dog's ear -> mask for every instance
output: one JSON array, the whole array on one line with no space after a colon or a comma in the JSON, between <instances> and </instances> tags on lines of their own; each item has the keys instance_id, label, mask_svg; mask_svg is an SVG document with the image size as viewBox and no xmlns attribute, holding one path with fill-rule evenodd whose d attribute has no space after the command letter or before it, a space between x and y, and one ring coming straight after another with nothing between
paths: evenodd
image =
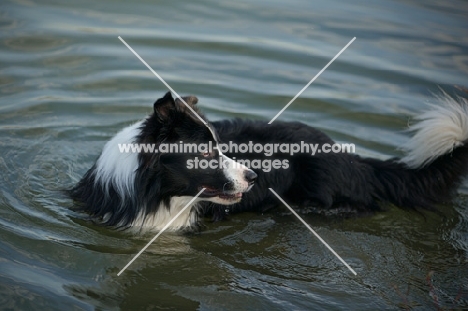
<instances>
[{"instance_id":1,"label":"dog's ear","mask_svg":"<svg viewBox=\"0 0 468 311\"><path fill-rule=\"evenodd\" d=\"M155 117L156 115L160 121L165 122L170 116L172 112L176 109L175 102L172 96L171 92L167 92L164 96L164 97L158 99L153 105Z\"/></svg>"},{"instance_id":2,"label":"dog's ear","mask_svg":"<svg viewBox=\"0 0 468 311\"><path fill-rule=\"evenodd\" d=\"M175 101L178 106L185 108L184 100L190 107L194 108L198 101L198 98L195 96L185 96L187 97L176 98Z\"/></svg>"}]
</instances>

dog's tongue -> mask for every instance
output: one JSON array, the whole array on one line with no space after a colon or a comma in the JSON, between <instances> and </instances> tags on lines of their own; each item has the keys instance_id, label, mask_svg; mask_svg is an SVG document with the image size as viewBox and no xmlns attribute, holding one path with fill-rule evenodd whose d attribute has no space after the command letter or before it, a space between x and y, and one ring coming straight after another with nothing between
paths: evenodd
<instances>
[{"instance_id":1,"label":"dog's tongue","mask_svg":"<svg viewBox=\"0 0 468 311\"><path fill-rule=\"evenodd\" d=\"M221 194L218 196L222 198L226 198L233 199L240 198L242 197L242 193L238 192L240 193L228 194Z\"/></svg>"}]
</instances>

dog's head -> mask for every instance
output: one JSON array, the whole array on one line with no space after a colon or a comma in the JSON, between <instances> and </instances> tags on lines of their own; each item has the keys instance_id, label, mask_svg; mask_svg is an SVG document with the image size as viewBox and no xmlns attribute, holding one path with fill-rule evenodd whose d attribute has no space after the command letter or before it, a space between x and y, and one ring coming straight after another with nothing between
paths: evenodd
<instances>
[{"instance_id":1,"label":"dog's head","mask_svg":"<svg viewBox=\"0 0 468 311\"><path fill-rule=\"evenodd\" d=\"M221 153L217 146L219 138L214 128L199 111L196 105L198 98L191 96L174 100L170 92L154 103L154 113L143 123L137 143L153 144L158 152L144 153L140 155L139 174L144 174L147 183L144 187L146 192L158 193L160 197L167 198L177 196L194 196L204 187L204 192L200 195L200 199L226 205L238 202L242 199L242 194L250 190L257 176L253 171L238 163Z\"/></svg>"}]
</instances>

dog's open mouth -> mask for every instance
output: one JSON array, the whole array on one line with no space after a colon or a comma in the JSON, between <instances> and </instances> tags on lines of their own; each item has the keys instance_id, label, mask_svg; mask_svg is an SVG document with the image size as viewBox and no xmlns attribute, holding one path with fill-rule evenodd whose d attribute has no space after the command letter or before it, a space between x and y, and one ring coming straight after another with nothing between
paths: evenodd
<instances>
[{"instance_id":1,"label":"dog's open mouth","mask_svg":"<svg viewBox=\"0 0 468 311\"><path fill-rule=\"evenodd\" d=\"M227 201L234 200L240 200L242 197L242 192L232 193L225 192L223 191L205 186L202 187L205 188L205 189L201 196L206 197L218 197L224 200L229 200Z\"/></svg>"}]
</instances>

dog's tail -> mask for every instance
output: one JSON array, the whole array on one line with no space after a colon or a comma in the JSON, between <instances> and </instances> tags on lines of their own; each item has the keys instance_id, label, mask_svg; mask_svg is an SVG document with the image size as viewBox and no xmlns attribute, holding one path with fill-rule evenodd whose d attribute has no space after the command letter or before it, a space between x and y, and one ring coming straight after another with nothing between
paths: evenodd
<instances>
[{"instance_id":1,"label":"dog's tail","mask_svg":"<svg viewBox=\"0 0 468 311\"><path fill-rule=\"evenodd\" d=\"M432 209L438 204L450 201L453 193L463 180L468 172L468 100L460 97L453 98L445 93L437 97L439 105L432 105L432 109L416 118L419 122L409 129L416 134L402 147L406 152L406 156L400 159L395 159L384 161L369 159L361 159L373 168L375 195L398 206L412 208L419 208Z\"/></svg>"}]
</instances>

